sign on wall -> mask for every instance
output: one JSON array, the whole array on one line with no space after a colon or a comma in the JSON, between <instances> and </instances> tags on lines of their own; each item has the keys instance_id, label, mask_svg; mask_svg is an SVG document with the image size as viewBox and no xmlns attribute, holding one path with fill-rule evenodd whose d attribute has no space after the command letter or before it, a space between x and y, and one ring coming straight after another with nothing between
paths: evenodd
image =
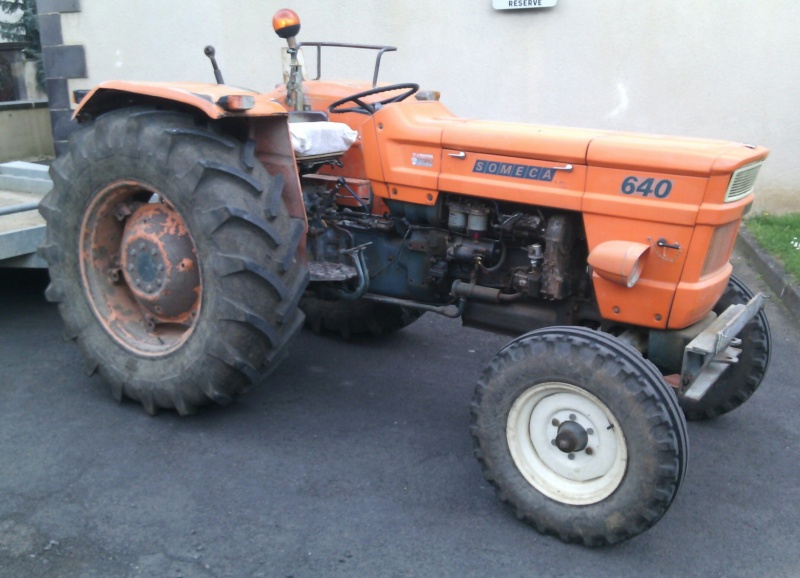
<instances>
[{"instance_id":1,"label":"sign on wall","mask_svg":"<svg viewBox=\"0 0 800 578\"><path fill-rule=\"evenodd\" d=\"M546 8L555 6L558 0L493 0L493 7L498 10L507 10L533 8Z\"/></svg>"}]
</instances>

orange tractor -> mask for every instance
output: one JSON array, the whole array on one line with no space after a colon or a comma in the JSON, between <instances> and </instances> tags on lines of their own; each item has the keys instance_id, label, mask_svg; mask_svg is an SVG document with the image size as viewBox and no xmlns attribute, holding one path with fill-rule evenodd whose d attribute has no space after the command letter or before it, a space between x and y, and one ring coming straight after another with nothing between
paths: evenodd
<instances>
[{"instance_id":1,"label":"orange tractor","mask_svg":"<svg viewBox=\"0 0 800 578\"><path fill-rule=\"evenodd\" d=\"M730 257L741 219L751 204L755 179L768 150L738 143L471 120L456 117L431 93L411 84L378 84L380 58L394 47L296 42L300 20L284 9L272 21L279 36L286 39L284 84L267 95L224 85L211 46L207 48L218 84L105 82L86 94L75 113L80 127L50 171L55 186L40 206L49 228L41 253L48 260L52 282L46 296L59 304L68 336L81 347L90 373L98 372L110 385L114 398L138 400L151 415L164 407L186 415L207 403L224 404L265 378L305 322L319 331L381 334L401 329L426 312L461 318L464 324L517 336L495 356L479 379L471 410L475 454L501 499L538 531L589 545L616 543L649 529L668 510L684 478L687 460L686 419L708 419L733 410L749 398L765 376L770 357L770 333L761 294L755 295L731 273ZM377 51L372 81L358 84L320 80L322 50L332 46ZM301 55L316 57L316 77L312 80Z\"/></svg>"}]
</instances>

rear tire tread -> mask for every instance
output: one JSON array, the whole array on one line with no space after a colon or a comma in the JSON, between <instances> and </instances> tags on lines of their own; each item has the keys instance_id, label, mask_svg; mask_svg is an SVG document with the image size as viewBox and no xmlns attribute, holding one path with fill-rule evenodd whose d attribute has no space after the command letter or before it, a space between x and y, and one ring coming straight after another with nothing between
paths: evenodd
<instances>
[{"instance_id":1,"label":"rear tire tread","mask_svg":"<svg viewBox=\"0 0 800 578\"><path fill-rule=\"evenodd\" d=\"M65 325L65 335L76 341L88 359L98 359L96 368L110 384L113 397L137 399L150 415L162 408L174 408L183 416L210 402L226 404L252 384L260 382L286 354L288 342L305 318L296 306L308 280L307 268L294 257L300 242L296 239L297 223L303 231L303 221L290 218L282 200L283 176L270 176L258 162L249 162L246 145L181 112L134 108L105 113L88 126L81 127L71 136L66 153L51 165L50 173L55 187L44 199L42 213L50 226L40 252L48 262L52 280L46 298L58 303ZM214 315L204 322L203 350L189 349L197 357L166 363L152 376L140 367L154 364L114 342L99 324L85 297L75 253L67 253L65 248L74 246L89 197L116 179L139 179L137 166L155 176L141 177L147 185L164 191L171 205L181 211L205 260L199 263L204 282L218 285L200 311L199 324L205 315ZM182 355L186 344L169 356Z\"/></svg>"},{"instance_id":2,"label":"rear tire tread","mask_svg":"<svg viewBox=\"0 0 800 578\"><path fill-rule=\"evenodd\" d=\"M394 305L389 305L363 299L355 301L327 300L318 296L313 289L309 289L300 302L300 308L305 312L307 324L317 334L328 332L338 334L345 340L357 335L371 335L376 336L390 334L406 327L421 317L424 313Z\"/></svg>"},{"instance_id":3,"label":"rear tire tread","mask_svg":"<svg viewBox=\"0 0 800 578\"><path fill-rule=\"evenodd\" d=\"M229 321L242 323L251 327L265 339L269 346L273 348L279 346L281 342L279 331L264 318L255 312L247 308L244 304L238 303L227 298L223 298L223 306L221 307L220 318Z\"/></svg>"},{"instance_id":4,"label":"rear tire tread","mask_svg":"<svg viewBox=\"0 0 800 578\"><path fill-rule=\"evenodd\" d=\"M225 164L204 160L199 162L207 173L221 173L239 180L246 184L251 190L252 194L256 197L260 196L264 191L264 186L260 181L241 170Z\"/></svg>"},{"instance_id":5,"label":"rear tire tread","mask_svg":"<svg viewBox=\"0 0 800 578\"><path fill-rule=\"evenodd\" d=\"M270 242L272 248L277 248L280 242L280 238L276 229L269 223L265 220L242 209L230 206L222 206L205 212L204 215L207 221L207 225L211 230L212 235L225 224L234 220L239 220L252 226L259 230ZM281 271L286 272L288 268Z\"/></svg>"}]
</instances>

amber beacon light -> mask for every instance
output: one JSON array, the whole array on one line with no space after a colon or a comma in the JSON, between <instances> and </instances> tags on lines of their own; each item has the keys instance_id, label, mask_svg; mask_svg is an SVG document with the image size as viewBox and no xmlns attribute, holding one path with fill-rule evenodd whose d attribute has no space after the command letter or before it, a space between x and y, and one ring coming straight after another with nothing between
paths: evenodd
<instances>
[{"instance_id":1,"label":"amber beacon light","mask_svg":"<svg viewBox=\"0 0 800 578\"><path fill-rule=\"evenodd\" d=\"M280 38L287 39L295 36L299 33L300 27L300 18L295 12L290 9L281 9L276 12L273 17L273 29Z\"/></svg>"}]
</instances>

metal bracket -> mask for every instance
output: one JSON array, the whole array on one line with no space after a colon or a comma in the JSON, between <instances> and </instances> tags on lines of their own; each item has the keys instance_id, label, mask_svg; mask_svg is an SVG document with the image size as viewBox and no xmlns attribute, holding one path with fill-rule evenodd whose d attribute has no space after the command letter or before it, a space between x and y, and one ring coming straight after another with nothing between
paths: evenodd
<instances>
[{"instance_id":1,"label":"metal bracket","mask_svg":"<svg viewBox=\"0 0 800 578\"><path fill-rule=\"evenodd\" d=\"M681 388L685 397L695 400L701 399L718 379L729 365L737 363L741 350L735 347L741 343L736 337L742 330L759 312L763 307L766 297L763 293L758 293L746 304L737 304L730 307L686 346L684 353L681 375Z\"/></svg>"},{"instance_id":2,"label":"metal bracket","mask_svg":"<svg viewBox=\"0 0 800 578\"><path fill-rule=\"evenodd\" d=\"M337 289L333 292L339 297L346 300L353 301L360 299L369 290L369 275L364 252L367 246L372 245L370 242L344 250L340 253L349 255L353 261L357 272L358 280L358 285L354 291L349 291L342 289Z\"/></svg>"}]
</instances>

